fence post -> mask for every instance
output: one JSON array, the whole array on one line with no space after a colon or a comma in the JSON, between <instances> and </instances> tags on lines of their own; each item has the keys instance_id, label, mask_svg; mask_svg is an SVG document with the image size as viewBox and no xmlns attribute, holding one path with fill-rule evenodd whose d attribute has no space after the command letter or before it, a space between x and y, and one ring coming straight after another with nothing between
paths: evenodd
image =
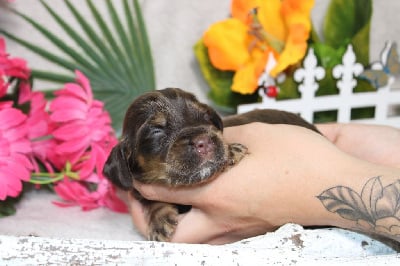
<instances>
[{"instance_id":1,"label":"fence post","mask_svg":"<svg viewBox=\"0 0 400 266\"><path fill-rule=\"evenodd\" d=\"M347 49L342 59L342 64L334 67L332 73L334 78L338 79L337 86L339 90L339 94L343 101L341 102L342 106L338 106L338 121L349 122L351 117L351 104L353 100L353 90L358 83L354 77L361 74L363 70L363 66L359 63L356 62L356 58L353 49L351 45L348 45Z\"/></svg>"},{"instance_id":2,"label":"fence post","mask_svg":"<svg viewBox=\"0 0 400 266\"><path fill-rule=\"evenodd\" d=\"M314 52L313 48L310 48L308 54L304 60L303 67L295 71L294 76L294 81L301 83L299 86L299 91L301 94L301 101L298 102L305 108L301 108L301 116L308 121L313 121L313 115L314 113L312 107L315 94L318 89L318 84L315 80L320 80L324 78L325 74L325 69L317 65L317 59Z\"/></svg>"}]
</instances>

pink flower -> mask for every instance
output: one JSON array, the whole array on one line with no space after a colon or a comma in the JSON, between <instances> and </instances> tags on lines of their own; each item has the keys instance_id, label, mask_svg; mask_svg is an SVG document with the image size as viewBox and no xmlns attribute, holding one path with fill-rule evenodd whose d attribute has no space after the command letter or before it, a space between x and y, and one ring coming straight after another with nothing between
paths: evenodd
<instances>
[{"instance_id":1,"label":"pink flower","mask_svg":"<svg viewBox=\"0 0 400 266\"><path fill-rule=\"evenodd\" d=\"M48 153L52 150L55 145L55 140L51 137L52 129L52 125L50 122L50 115L46 112L47 102L42 92L33 92L31 95L30 109L27 121L27 125L29 129L28 136L31 142L32 150L32 154L35 172L39 172L38 161L44 165L48 172L52 173L54 171L52 166L48 159Z\"/></svg>"},{"instance_id":2,"label":"pink flower","mask_svg":"<svg viewBox=\"0 0 400 266\"><path fill-rule=\"evenodd\" d=\"M4 96L6 93L8 88L8 84L5 82L4 81L1 75L0 76L0 98Z\"/></svg>"},{"instance_id":3,"label":"pink flower","mask_svg":"<svg viewBox=\"0 0 400 266\"><path fill-rule=\"evenodd\" d=\"M88 79L80 72L76 70L77 83L67 83L64 88L55 92L56 98L50 103L50 120L57 126L53 132L53 137L59 142L55 148L53 162L58 167L63 167L68 161L73 165L77 164L84 154L88 152L90 156L97 151L90 148L97 143L101 143L105 140L109 139L110 135L115 135L111 126L111 120L108 113L103 108L103 103L93 99L93 94ZM60 157L61 153L64 156Z\"/></svg>"},{"instance_id":4,"label":"pink flower","mask_svg":"<svg viewBox=\"0 0 400 266\"><path fill-rule=\"evenodd\" d=\"M55 202L53 203L61 207L80 206L85 211L94 209L100 206L104 206L114 211L126 213L128 210L126 204L122 200L118 198L116 194L115 189L106 179L102 179L100 183L97 184L97 188L95 191L91 191L87 188L87 184L80 182L72 181L66 178L56 185L54 189L59 196L65 201L63 202Z\"/></svg>"},{"instance_id":5,"label":"pink flower","mask_svg":"<svg viewBox=\"0 0 400 266\"><path fill-rule=\"evenodd\" d=\"M49 105L42 92L32 92L29 79L30 72L25 60L18 58L10 58L6 51L5 39L0 38L0 99L10 91L18 89L18 104L29 102L30 107L28 116L13 107L13 102L0 102L0 200L4 200L7 196L16 197L22 190L22 181L29 181L37 185L54 183L55 192L65 201L56 203L61 206L71 206L80 205L85 211L102 206L121 212L127 212L127 206L117 197L114 186L101 174L106 160L113 146L117 144L117 139L111 125L111 118L105 110L102 102L94 99L89 81L81 72L76 71L76 83L68 83L60 90L55 92L55 98ZM39 173L43 165L49 173ZM33 175L31 180L31 171L38 172Z\"/></svg>"},{"instance_id":6,"label":"pink flower","mask_svg":"<svg viewBox=\"0 0 400 266\"><path fill-rule=\"evenodd\" d=\"M102 170L106 161L111 150L117 143L117 139L112 136L107 136L102 142L98 142L92 143L90 150L84 153L79 162L72 166L72 170L79 173L80 177L85 180L89 182L97 182L98 180L92 176L93 172L97 173L98 178L103 179Z\"/></svg>"},{"instance_id":7,"label":"pink flower","mask_svg":"<svg viewBox=\"0 0 400 266\"><path fill-rule=\"evenodd\" d=\"M9 58L9 56L7 52L6 51L6 46L4 38L0 38L0 71L2 71L5 75L27 80L28 79L30 75L30 71L25 60L20 58Z\"/></svg>"},{"instance_id":8,"label":"pink flower","mask_svg":"<svg viewBox=\"0 0 400 266\"><path fill-rule=\"evenodd\" d=\"M31 148L27 133L28 129L26 123L27 117L19 110L12 107L12 102L0 102L0 184L0 200L4 200L8 196L13 197L17 197L22 190L22 181L28 181L30 178L30 170L32 169L32 165L29 159Z\"/></svg>"},{"instance_id":9,"label":"pink flower","mask_svg":"<svg viewBox=\"0 0 400 266\"><path fill-rule=\"evenodd\" d=\"M4 96L6 94L8 86L9 86L8 82L6 80L6 74L4 70L6 66L8 56L5 50L6 49L5 44L5 42L3 38L0 38L0 98Z\"/></svg>"},{"instance_id":10,"label":"pink flower","mask_svg":"<svg viewBox=\"0 0 400 266\"><path fill-rule=\"evenodd\" d=\"M108 113L104 109L103 103L94 99L92 91L88 79L80 72L76 70L77 83L67 83L64 88L56 92L56 98L50 103L50 120L54 127L52 134L56 143L48 156L50 160L57 169L63 169L67 164L71 164L71 169L74 173L78 173L79 181L71 181L66 178L55 187L55 191L62 198L69 202L65 205L81 205L83 209L91 209L100 206L119 209L122 202L115 202L115 207L110 201L117 198L111 184L108 181L102 174L102 169L107 158L112 148L118 142L111 125L111 119ZM87 188L92 185L97 186L96 191L91 191Z\"/></svg>"},{"instance_id":11,"label":"pink flower","mask_svg":"<svg viewBox=\"0 0 400 266\"><path fill-rule=\"evenodd\" d=\"M30 93L31 89L30 86L29 79L31 72L27 65L26 60L19 58L10 58L6 50L6 46L4 38L0 38L0 97L5 95L10 84L10 78L16 78L21 81L19 85L20 91L20 96L19 103L27 102L30 98Z\"/></svg>"}]
</instances>

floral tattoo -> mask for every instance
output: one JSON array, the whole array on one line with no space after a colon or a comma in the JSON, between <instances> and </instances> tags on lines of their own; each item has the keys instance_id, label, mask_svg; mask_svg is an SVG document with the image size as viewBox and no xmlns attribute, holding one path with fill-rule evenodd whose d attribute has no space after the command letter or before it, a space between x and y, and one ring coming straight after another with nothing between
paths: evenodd
<instances>
[{"instance_id":1,"label":"floral tattoo","mask_svg":"<svg viewBox=\"0 0 400 266\"><path fill-rule=\"evenodd\" d=\"M380 176L369 179L363 188L360 194L348 187L342 186L333 187L324 191L317 197L329 212L336 213L345 219L355 221L362 230L374 231L377 233L384 234L400 242L400 179L389 185L383 187Z\"/></svg>"}]
</instances>

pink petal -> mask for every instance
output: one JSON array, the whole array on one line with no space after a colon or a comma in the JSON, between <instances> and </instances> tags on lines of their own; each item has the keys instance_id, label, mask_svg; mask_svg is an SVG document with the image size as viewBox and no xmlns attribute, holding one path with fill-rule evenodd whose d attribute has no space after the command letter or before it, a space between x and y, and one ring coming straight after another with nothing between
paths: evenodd
<instances>
[{"instance_id":1,"label":"pink petal","mask_svg":"<svg viewBox=\"0 0 400 266\"><path fill-rule=\"evenodd\" d=\"M87 96L83 88L79 85L75 83L67 83L62 90L59 90L55 92L56 97L57 96L60 96L67 95L79 98L84 101L86 102L87 100Z\"/></svg>"},{"instance_id":2,"label":"pink petal","mask_svg":"<svg viewBox=\"0 0 400 266\"><path fill-rule=\"evenodd\" d=\"M18 140L20 141L10 143L10 145L9 149L11 153L23 153L27 154L31 152L32 150L30 141L28 139L24 139L22 140Z\"/></svg>"},{"instance_id":3,"label":"pink petal","mask_svg":"<svg viewBox=\"0 0 400 266\"><path fill-rule=\"evenodd\" d=\"M14 154L12 160L13 158L14 162L28 169L32 169L32 164L31 162L26 155L20 154Z\"/></svg>"},{"instance_id":4,"label":"pink petal","mask_svg":"<svg viewBox=\"0 0 400 266\"><path fill-rule=\"evenodd\" d=\"M83 210L90 210L99 207L92 196L96 193L91 193L83 186L77 182L72 182L67 179L63 180L65 181L59 183L55 188L56 193L62 198L68 202L62 205L67 206L67 204L77 203L75 205L80 205Z\"/></svg>"},{"instance_id":5,"label":"pink petal","mask_svg":"<svg viewBox=\"0 0 400 266\"><path fill-rule=\"evenodd\" d=\"M5 200L5 197L6 199L8 193L8 189L7 182L8 176L6 176L1 172L1 168L0 170L0 200Z\"/></svg>"},{"instance_id":6,"label":"pink petal","mask_svg":"<svg viewBox=\"0 0 400 266\"><path fill-rule=\"evenodd\" d=\"M82 122L78 122L76 123L72 123L63 125L59 127L59 128L52 132L52 135L56 138L60 140L66 140L70 139L83 138L83 137L88 135L90 132L88 128L84 126Z\"/></svg>"},{"instance_id":7,"label":"pink petal","mask_svg":"<svg viewBox=\"0 0 400 266\"><path fill-rule=\"evenodd\" d=\"M30 83L27 81L23 81L20 83L19 90L20 88L18 100L18 104L22 104L28 102L31 98L32 96Z\"/></svg>"},{"instance_id":8,"label":"pink petal","mask_svg":"<svg viewBox=\"0 0 400 266\"><path fill-rule=\"evenodd\" d=\"M26 181L30 180L30 171L24 166L22 166L14 161L11 161L11 160L7 162L7 166L1 168L3 169L2 172L10 176L8 180L21 180ZM31 166L31 165L32 164L28 165Z\"/></svg>"},{"instance_id":9,"label":"pink petal","mask_svg":"<svg viewBox=\"0 0 400 266\"><path fill-rule=\"evenodd\" d=\"M81 84L87 95L87 99L90 104L93 98L92 90L90 84L90 83L87 77L82 73L78 70L75 71L76 78L77 76L76 81L80 84Z\"/></svg>"},{"instance_id":10,"label":"pink petal","mask_svg":"<svg viewBox=\"0 0 400 266\"><path fill-rule=\"evenodd\" d=\"M0 72L0 98L4 96L7 92L9 84L4 82L2 76Z\"/></svg>"},{"instance_id":11,"label":"pink petal","mask_svg":"<svg viewBox=\"0 0 400 266\"><path fill-rule=\"evenodd\" d=\"M111 184L108 191L104 198L105 206L112 210L113 211L123 213L127 213L130 211L129 210L125 202L123 201L117 196L115 188Z\"/></svg>"},{"instance_id":12,"label":"pink petal","mask_svg":"<svg viewBox=\"0 0 400 266\"><path fill-rule=\"evenodd\" d=\"M78 109L85 112L89 109L87 104L83 101L75 97L67 96L61 96L56 98L51 102L50 107L50 111L53 112L60 110L65 110L73 108Z\"/></svg>"},{"instance_id":13,"label":"pink petal","mask_svg":"<svg viewBox=\"0 0 400 266\"><path fill-rule=\"evenodd\" d=\"M87 136L81 139L75 139L68 141L66 141L60 144L56 147L57 153L61 154L66 153L71 153L82 150L86 150L89 146L90 141L89 140Z\"/></svg>"},{"instance_id":14,"label":"pink petal","mask_svg":"<svg viewBox=\"0 0 400 266\"><path fill-rule=\"evenodd\" d=\"M86 119L86 112L76 109L69 109L61 111L55 112L54 112L50 115L50 119L55 122L67 122L72 120L79 119L83 120Z\"/></svg>"},{"instance_id":15,"label":"pink petal","mask_svg":"<svg viewBox=\"0 0 400 266\"><path fill-rule=\"evenodd\" d=\"M88 158L82 161L75 165L74 164L73 170L77 172L79 172L81 178L83 179L87 179L93 172L95 168L96 162L96 156L92 154L87 153L82 157L87 157L88 155Z\"/></svg>"},{"instance_id":16,"label":"pink petal","mask_svg":"<svg viewBox=\"0 0 400 266\"><path fill-rule=\"evenodd\" d=\"M74 201L77 197L77 196L82 194L84 193L83 188L84 187L80 186L77 182L73 182L69 181L67 178L59 182L54 188L55 191L62 199L67 200Z\"/></svg>"},{"instance_id":17,"label":"pink petal","mask_svg":"<svg viewBox=\"0 0 400 266\"><path fill-rule=\"evenodd\" d=\"M5 55L6 53L6 44L4 38L0 37L0 56Z\"/></svg>"},{"instance_id":18,"label":"pink petal","mask_svg":"<svg viewBox=\"0 0 400 266\"><path fill-rule=\"evenodd\" d=\"M65 202L53 201L52 203L60 207L69 207L76 206L79 205L75 202Z\"/></svg>"},{"instance_id":19,"label":"pink petal","mask_svg":"<svg viewBox=\"0 0 400 266\"><path fill-rule=\"evenodd\" d=\"M24 124L23 126L15 127L10 128L3 132L3 137L7 139L11 142L17 141L20 139L27 138L28 129Z\"/></svg>"},{"instance_id":20,"label":"pink petal","mask_svg":"<svg viewBox=\"0 0 400 266\"><path fill-rule=\"evenodd\" d=\"M6 109L0 110L0 121L1 121L0 125L0 129L5 129L13 127L18 125L26 120L27 116L20 111L20 110L13 108L10 108Z\"/></svg>"},{"instance_id":21,"label":"pink petal","mask_svg":"<svg viewBox=\"0 0 400 266\"><path fill-rule=\"evenodd\" d=\"M13 104L13 102L11 101L3 101L5 102L0 102L0 112L5 109L10 108L12 108Z\"/></svg>"}]
</instances>

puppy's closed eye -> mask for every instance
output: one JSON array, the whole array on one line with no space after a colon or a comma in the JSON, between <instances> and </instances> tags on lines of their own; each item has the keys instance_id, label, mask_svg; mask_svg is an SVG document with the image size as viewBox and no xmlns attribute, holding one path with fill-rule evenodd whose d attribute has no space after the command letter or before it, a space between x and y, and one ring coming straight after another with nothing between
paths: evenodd
<instances>
[{"instance_id":1,"label":"puppy's closed eye","mask_svg":"<svg viewBox=\"0 0 400 266\"><path fill-rule=\"evenodd\" d=\"M164 128L162 126L156 125L155 126L151 126L150 130L150 134L152 137L156 137L156 138L165 136L166 133Z\"/></svg>"}]
</instances>

